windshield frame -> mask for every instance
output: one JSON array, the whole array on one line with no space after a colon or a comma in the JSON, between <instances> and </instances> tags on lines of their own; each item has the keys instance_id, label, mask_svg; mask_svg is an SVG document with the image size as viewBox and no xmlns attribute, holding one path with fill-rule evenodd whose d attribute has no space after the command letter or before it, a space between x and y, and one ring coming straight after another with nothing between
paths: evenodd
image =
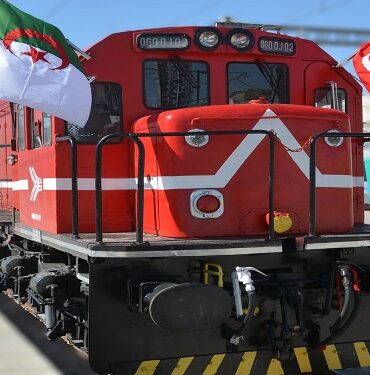
<instances>
[{"instance_id":1,"label":"windshield frame","mask_svg":"<svg viewBox=\"0 0 370 375\"><path fill-rule=\"evenodd\" d=\"M246 64L255 65L259 72L258 64L274 64L284 66L286 70L286 86L287 90L286 95L286 102L275 102L270 104L291 104L290 97L290 74L289 65L285 63L265 60L260 61L251 60L247 61L243 61L229 61L226 65L226 70L225 74L226 82L226 103L230 105L243 104L248 104L248 102L244 103L229 103L230 97L230 89L229 70L230 64ZM265 77L264 78L268 84L269 83ZM273 92L274 88L270 86ZM264 74L261 72L262 76ZM257 99L259 98L254 98Z\"/></svg>"},{"instance_id":2,"label":"windshield frame","mask_svg":"<svg viewBox=\"0 0 370 375\"><path fill-rule=\"evenodd\" d=\"M203 60L197 59L193 60L193 59L187 60L189 59L183 59L182 56L177 55L173 55L165 58L146 58L142 63L142 101L145 108L152 110L156 110L160 111L167 110L172 110L188 108L197 108L211 105L211 96L210 98L211 90L211 81L210 66L209 62ZM176 107L164 107L166 106L154 107L148 106L146 100L146 93L145 66L146 62L151 61L165 61L169 62L173 64L173 59L177 57L181 59L181 62L201 63L205 65L207 72L207 104L203 105L192 106Z\"/></svg>"}]
</instances>

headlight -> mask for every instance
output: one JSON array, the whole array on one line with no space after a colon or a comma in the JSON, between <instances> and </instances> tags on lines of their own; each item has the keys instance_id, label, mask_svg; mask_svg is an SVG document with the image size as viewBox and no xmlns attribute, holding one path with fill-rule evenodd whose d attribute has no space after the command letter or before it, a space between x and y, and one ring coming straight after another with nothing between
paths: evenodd
<instances>
[{"instance_id":1,"label":"headlight","mask_svg":"<svg viewBox=\"0 0 370 375\"><path fill-rule=\"evenodd\" d=\"M324 137L324 139L326 144L332 147L338 147L343 144L343 137L338 137L340 136L332 135L334 136L330 136ZM340 131L333 129L334 130L330 130L326 133L340 133Z\"/></svg>"},{"instance_id":2,"label":"headlight","mask_svg":"<svg viewBox=\"0 0 370 375\"><path fill-rule=\"evenodd\" d=\"M248 50L252 48L254 44L254 39L253 35L249 32L243 29L235 29L228 33L227 38L228 41L231 46L235 49L242 52Z\"/></svg>"},{"instance_id":3,"label":"headlight","mask_svg":"<svg viewBox=\"0 0 370 375\"><path fill-rule=\"evenodd\" d=\"M202 29L198 30L195 36L195 42L198 46L199 47L206 50L212 50L217 48L221 41L221 36L219 32L217 30L213 29Z\"/></svg>"},{"instance_id":4,"label":"headlight","mask_svg":"<svg viewBox=\"0 0 370 375\"><path fill-rule=\"evenodd\" d=\"M185 136L185 139L188 144L194 147L201 147L207 144L209 140L209 136L206 134L195 134L191 135ZM200 129L192 129L188 131L190 132L188 133L197 132L204 132L204 130Z\"/></svg>"}]
</instances>

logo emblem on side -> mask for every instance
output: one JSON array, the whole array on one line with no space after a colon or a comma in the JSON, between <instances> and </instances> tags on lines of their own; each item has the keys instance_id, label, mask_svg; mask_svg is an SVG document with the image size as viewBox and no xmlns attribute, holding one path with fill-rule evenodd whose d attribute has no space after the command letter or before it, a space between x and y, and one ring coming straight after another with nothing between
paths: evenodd
<instances>
[{"instance_id":1,"label":"logo emblem on side","mask_svg":"<svg viewBox=\"0 0 370 375\"><path fill-rule=\"evenodd\" d=\"M29 167L29 170L31 178L33 182L33 186L30 197L30 201L35 202L38 194L40 192L43 190L42 179L38 177L35 171L34 167Z\"/></svg>"}]
</instances>

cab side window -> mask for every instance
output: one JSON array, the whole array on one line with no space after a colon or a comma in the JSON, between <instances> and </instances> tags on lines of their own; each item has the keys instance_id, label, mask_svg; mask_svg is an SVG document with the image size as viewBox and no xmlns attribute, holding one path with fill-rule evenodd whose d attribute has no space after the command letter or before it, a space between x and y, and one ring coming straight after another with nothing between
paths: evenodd
<instances>
[{"instance_id":1,"label":"cab side window","mask_svg":"<svg viewBox=\"0 0 370 375\"><path fill-rule=\"evenodd\" d=\"M48 146L46 145L51 145L52 137L52 124L51 115L46 113L43 113L42 116L42 129L43 141L43 145Z\"/></svg>"},{"instance_id":2,"label":"cab side window","mask_svg":"<svg viewBox=\"0 0 370 375\"><path fill-rule=\"evenodd\" d=\"M109 134L122 131L122 94L120 85L115 83L103 83L98 82L91 84L92 94L92 105L90 115L86 125L82 128L71 123L67 123L67 129L68 135L72 136L76 139L78 143L96 143L103 137ZM121 141L119 140L111 140L112 143Z\"/></svg>"},{"instance_id":3,"label":"cab side window","mask_svg":"<svg viewBox=\"0 0 370 375\"><path fill-rule=\"evenodd\" d=\"M17 110L17 117L18 132L17 139L18 147L20 150L24 150L26 145L25 140L25 109L23 105L18 105Z\"/></svg>"},{"instance_id":4,"label":"cab side window","mask_svg":"<svg viewBox=\"0 0 370 375\"><path fill-rule=\"evenodd\" d=\"M319 88L315 90L314 97L314 103L315 107L324 108L335 109L336 104L334 102L333 94L331 88L327 87L323 88ZM337 109L343 112L347 112L347 97L346 93L344 89L337 89L337 95L338 107Z\"/></svg>"},{"instance_id":5,"label":"cab side window","mask_svg":"<svg viewBox=\"0 0 370 375\"><path fill-rule=\"evenodd\" d=\"M34 115L34 111L31 107L29 110L29 121L31 129L31 143L32 149L41 148L42 144L41 137L41 122L39 121L35 121Z\"/></svg>"}]
</instances>

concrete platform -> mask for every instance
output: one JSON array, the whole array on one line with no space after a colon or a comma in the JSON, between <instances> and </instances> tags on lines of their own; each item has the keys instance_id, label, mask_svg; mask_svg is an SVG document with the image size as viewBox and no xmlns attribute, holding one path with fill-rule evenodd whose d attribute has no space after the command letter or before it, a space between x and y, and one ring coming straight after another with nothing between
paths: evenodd
<instances>
[{"instance_id":1,"label":"concrete platform","mask_svg":"<svg viewBox=\"0 0 370 375\"><path fill-rule=\"evenodd\" d=\"M12 301L6 295L0 293L0 375L91 375L95 374L90 368L88 363L87 356L77 350L62 340L52 342L46 339L44 325Z\"/></svg>"}]
</instances>

